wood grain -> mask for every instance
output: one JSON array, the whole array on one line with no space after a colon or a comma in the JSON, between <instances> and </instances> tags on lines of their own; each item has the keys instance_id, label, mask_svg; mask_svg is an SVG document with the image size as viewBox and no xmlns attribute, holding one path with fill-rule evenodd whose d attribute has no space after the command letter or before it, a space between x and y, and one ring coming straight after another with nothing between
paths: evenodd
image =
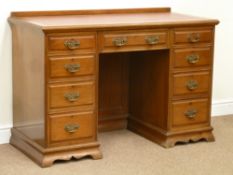
<instances>
[{"instance_id":1,"label":"wood grain","mask_svg":"<svg viewBox=\"0 0 233 175\"><path fill-rule=\"evenodd\" d=\"M191 47L193 48L189 48L175 49L174 52L174 68L187 68L191 69L196 67L200 67L203 66L208 67L210 66L212 62L211 47L194 47L196 48ZM190 63L187 58L191 56L197 56L198 58L197 62L195 63Z\"/></svg>"},{"instance_id":2,"label":"wood grain","mask_svg":"<svg viewBox=\"0 0 233 175\"><path fill-rule=\"evenodd\" d=\"M21 12L11 12L11 16L14 17L35 16L49 16L68 15L88 15L107 14L117 14L140 13L158 13L165 12L169 12L172 10L168 7L159 7L155 8L134 8L128 9L130 8L122 9L108 9L82 10L76 10L58 11L39 11Z\"/></svg>"},{"instance_id":3,"label":"wood grain","mask_svg":"<svg viewBox=\"0 0 233 175\"><path fill-rule=\"evenodd\" d=\"M105 131L115 129L125 128L126 126L128 114L128 97L129 75L129 53L115 53L111 54L100 54L99 63L99 93L98 91L99 97L99 125L100 129Z\"/></svg>"},{"instance_id":4,"label":"wood grain","mask_svg":"<svg viewBox=\"0 0 233 175\"><path fill-rule=\"evenodd\" d=\"M12 24L13 38L13 91L13 124L15 128L20 128L21 132L29 137L34 140L37 140L40 145L46 146L45 137L45 133L44 129L46 108L44 103L45 97L44 91L45 81L44 75L43 73L45 69L44 66L45 62L44 61L44 36L42 31L33 29L27 26L22 25L18 25Z\"/></svg>"},{"instance_id":5,"label":"wood grain","mask_svg":"<svg viewBox=\"0 0 233 175\"><path fill-rule=\"evenodd\" d=\"M67 53L75 54L80 53L93 53L95 50L95 43L96 37L95 33L92 33L81 32L77 33L67 33L69 34L59 33L47 35L48 37L48 43L47 41L48 47L47 47L49 55L51 53L55 54L58 53L58 54ZM78 46L73 49L68 48L70 47L65 46L65 42L72 42L70 41L78 42L79 44Z\"/></svg>"},{"instance_id":6,"label":"wood grain","mask_svg":"<svg viewBox=\"0 0 233 175\"><path fill-rule=\"evenodd\" d=\"M102 157L97 140L97 131L109 131L117 129L127 128L165 147L172 147L178 142L196 141L203 139L214 141L210 117L213 63L214 27L220 21L213 19L208 19L170 12L170 8L144 8L141 9L87 10L75 11L13 12L8 20L11 25L13 36L13 95L14 125L12 130L11 143L42 166L51 166L56 159L70 160L72 157L79 158L90 155L94 160ZM199 84L191 90L187 85L191 79ZM194 64L187 60L190 55L194 60ZM115 39L127 39L116 44ZM153 40L148 41L148 36Z\"/></svg>"},{"instance_id":7,"label":"wood grain","mask_svg":"<svg viewBox=\"0 0 233 175\"><path fill-rule=\"evenodd\" d=\"M88 75L92 75L95 73L95 69L96 59L94 55L84 55L80 56L57 56L49 57L49 74L51 78L59 78L66 77L64 78L71 77L75 77ZM72 66L77 65L79 66L77 70L75 72L69 71L70 70L66 67L69 65Z\"/></svg>"},{"instance_id":8,"label":"wood grain","mask_svg":"<svg viewBox=\"0 0 233 175\"><path fill-rule=\"evenodd\" d=\"M50 141L53 142L67 142L70 140L78 140L80 144L84 139L89 138L90 140L94 138L95 132L94 127L95 129L95 120L94 113L92 112L84 112L80 113L76 113L66 114L55 115L49 116L50 122L49 129L50 127ZM69 132L65 130L65 126L69 126L67 125L77 125L78 127L75 131L71 132Z\"/></svg>"},{"instance_id":9,"label":"wood grain","mask_svg":"<svg viewBox=\"0 0 233 175\"><path fill-rule=\"evenodd\" d=\"M81 144L73 146L65 145L67 146L62 146L54 148L45 148L39 145L35 142L29 139L15 129L12 129L12 135L10 141L11 144L20 150L28 156L41 167L47 167L52 166L55 160L69 160L74 157L74 158L78 159L89 156L94 159L101 159L102 155L99 148L99 143L95 142L90 142L87 144Z\"/></svg>"},{"instance_id":10,"label":"wood grain","mask_svg":"<svg viewBox=\"0 0 233 175\"><path fill-rule=\"evenodd\" d=\"M169 76L168 72L169 68L169 58L168 49L163 51L156 51L135 53L131 56L130 79L129 101L130 109L130 113L129 124L131 121L131 119L136 119L143 122L162 129L167 129L167 118L168 112L167 114L168 94L168 84Z\"/></svg>"},{"instance_id":11,"label":"wood grain","mask_svg":"<svg viewBox=\"0 0 233 175\"><path fill-rule=\"evenodd\" d=\"M199 128L200 126L200 124L208 125L209 116L208 103L209 105L208 99L193 99L195 100L191 100L177 101L173 102L172 107L172 112L173 110L172 117L172 127L180 129L189 128L187 129L195 128ZM196 113L194 117L190 118L188 117L186 113L189 111L193 111L193 109Z\"/></svg>"},{"instance_id":12,"label":"wood grain","mask_svg":"<svg viewBox=\"0 0 233 175\"><path fill-rule=\"evenodd\" d=\"M148 50L163 49L168 48L168 31L166 30L127 30L125 31L116 31L118 32L109 31L101 33L99 37L101 37L100 40L99 44L100 52L106 53L107 52L116 52L129 51ZM121 46L118 46L114 45L114 40L118 40L116 39L125 39L126 41L125 45ZM159 41L154 44L151 44L147 43L148 36L149 37L157 37Z\"/></svg>"},{"instance_id":13,"label":"wood grain","mask_svg":"<svg viewBox=\"0 0 233 175\"><path fill-rule=\"evenodd\" d=\"M211 43L212 41L212 32L211 28L190 28L188 29L181 29L175 30L174 35L174 44L178 44L187 43L194 44L207 43ZM198 36L198 40L194 42L191 41L194 36L194 38L195 40L195 37Z\"/></svg>"},{"instance_id":14,"label":"wood grain","mask_svg":"<svg viewBox=\"0 0 233 175\"><path fill-rule=\"evenodd\" d=\"M81 29L94 29L94 30L98 29L124 28L133 28L131 29L140 28L146 28L148 29L152 27L159 28L168 27L172 27L197 26L213 26L218 24L218 20L196 17L163 11L159 12L151 13L147 13L146 9L140 9L137 14L135 9L133 14L126 11L123 13L114 13L114 11L107 11L110 13L104 13L96 15L90 15L86 14L78 15L68 15L60 13L52 16L46 15L46 11L43 16L31 16L30 13L26 14L22 17L18 18L13 16L8 20L11 22L27 23L33 26L41 28L47 32L52 32L61 30L62 31L66 30Z\"/></svg>"},{"instance_id":15,"label":"wood grain","mask_svg":"<svg viewBox=\"0 0 233 175\"><path fill-rule=\"evenodd\" d=\"M94 82L83 82L81 83L60 84L53 84L49 86L49 97L50 95L49 106L51 108L60 108L76 106L77 107L81 105L86 105L93 104L95 99L94 100L95 95L94 86ZM71 101L67 98L64 96L67 94L78 94L77 100L76 98L75 101Z\"/></svg>"},{"instance_id":16,"label":"wood grain","mask_svg":"<svg viewBox=\"0 0 233 175\"><path fill-rule=\"evenodd\" d=\"M185 73L175 74L173 77L174 84L173 88L173 92L174 96L183 95L187 95L201 93L207 93L209 92L210 84L209 85L210 79L210 73L208 72L189 72ZM194 81L197 83L197 87L196 88L192 90L188 88L188 85L190 81Z\"/></svg>"}]
</instances>

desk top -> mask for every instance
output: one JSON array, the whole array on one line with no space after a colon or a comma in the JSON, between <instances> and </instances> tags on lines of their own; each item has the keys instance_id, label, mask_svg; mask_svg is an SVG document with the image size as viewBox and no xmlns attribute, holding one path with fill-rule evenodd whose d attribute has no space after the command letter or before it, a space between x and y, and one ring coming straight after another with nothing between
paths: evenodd
<instances>
[{"instance_id":1,"label":"desk top","mask_svg":"<svg viewBox=\"0 0 233 175\"><path fill-rule=\"evenodd\" d=\"M170 8L143 8L139 9L128 9L94 10L65 11L46 11L24 12L12 12L9 21L13 23L16 22L20 22L27 23L45 30L60 29L70 29L97 28L103 28L126 27L138 27L136 26L145 27L151 26L154 27L182 26L203 25L214 25L218 24L218 20L213 19L209 19L197 17L175 13L171 12Z\"/></svg>"}]
</instances>

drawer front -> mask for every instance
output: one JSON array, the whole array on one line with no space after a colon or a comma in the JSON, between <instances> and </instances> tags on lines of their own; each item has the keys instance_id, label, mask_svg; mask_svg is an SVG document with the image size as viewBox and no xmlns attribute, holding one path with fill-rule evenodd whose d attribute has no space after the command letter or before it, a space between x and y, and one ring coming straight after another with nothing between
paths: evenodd
<instances>
[{"instance_id":1,"label":"drawer front","mask_svg":"<svg viewBox=\"0 0 233 175\"><path fill-rule=\"evenodd\" d=\"M197 73L189 73L175 74L173 77L173 83L174 81L173 88L173 95L185 95L197 93L205 93L209 91L210 83L210 73L208 72L199 72Z\"/></svg>"},{"instance_id":2,"label":"drawer front","mask_svg":"<svg viewBox=\"0 0 233 175\"><path fill-rule=\"evenodd\" d=\"M48 51L51 52L60 52L62 51L75 52L77 51L78 53L89 52L93 52L95 49L96 41L96 37L94 33L79 33L77 34L72 34L74 35L68 34L52 34L48 36Z\"/></svg>"},{"instance_id":3,"label":"drawer front","mask_svg":"<svg viewBox=\"0 0 233 175\"><path fill-rule=\"evenodd\" d=\"M211 29L190 29L188 30L175 30L174 33L174 43L177 44L185 44L189 43L190 44L207 43L211 43L212 41L213 34Z\"/></svg>"},{"instance_id":4,"label":"drawer front","mask_svg":"<svg viewBox=\"0 0 233 175\"><path fill-rule=\"evenodd\" d=\"M49 117L50 125L50 129L49 127L50 133L50 141L52 142L65 141L76 139L84 139L91 138L94 136L95 130L94 132L95 127L95 123L94 114L90 112L91 113L81 113L73 114L57 115L51 116Z\"/></svg>"},{"instance_id":5,"label":"drawer front","mask_svg":"<svg viewBox=\"0 0 233 175\"><path fill-rule=\"evenodd\" d=\"M102 33L100 43L102 52L121 51L143 50L144 50L168 48L168 31L160 31L152 30L150 31L130 31L110 32L106 32Z\"/></svg>"},{"instance_id":6,"label":"drawer front","mask_svg":"<svg viewBox=\"0 0 233 175\"><path fill-rule=\"evenodd\" d=\"M59 84L49 85L49 107L52 108L58 108L71 107L85 105L89 105L94 103L95 93L94 82L85 82L83 83L61 84Z\"/></svg>"},{"instance_id":7,"label":"drawer front","mask_svg":"<svg viewBox=\"0 0 233 175\"><path fill-rule=\"evenodd\" d=\"M173 102L172 107L172 112L173 110L172 117L172 127L179 127L184 126L182 127L188 126L186 127L191 128L191 125L199 124L203 123L207 123L209 120L209 103L208 99L199 99L195 100L181 101Z\"/></svg>"},{"instance_id":8,"label":"drawer front","mask_svg":"<svg viewBox=\"0 0 233 175\"><path fill-rule=\"evenodd\" d=\"M174 51L174 65L172 65L176 68L189 68L203 66L210 66L212 63L211 48L209 47L205 47L203 48L194 48L176 49Z\"/></svg>"},{"instance_id":9,"label":"drawer front","mask_svg":"<svg viewBox=\"0 0 233 175\"><path fill-rule=\"evenodd\" d=\"M51 57L49 58L50 70L50 76L51 78L66 77L71 77L83 75L90 75L94 73L95 69L95 59L94 55L86 55L84 56L66 57Z\"/></svg>"}]
</instances>

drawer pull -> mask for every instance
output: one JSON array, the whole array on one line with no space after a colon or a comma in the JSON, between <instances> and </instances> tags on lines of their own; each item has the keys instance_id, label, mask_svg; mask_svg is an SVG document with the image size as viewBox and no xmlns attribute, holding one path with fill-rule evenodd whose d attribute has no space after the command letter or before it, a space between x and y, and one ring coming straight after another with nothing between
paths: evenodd
<instances>
[{"instance_id":1,"label":"drawer pull","mask_svg":"<svg viewBox=\"0 0 233 175\"><path fill-rule=\"evenodd\" d=\"M64 67L68 72L73 73L74 73L80 70L80 66L81 68L80 64L68 64L64 65Z\"/></svg>"},{"instance_id":2,"label":"drawer pull","mask_svg":"<svg viewBox=\"0 0 233 175\"><path fill-rule=\"evenodd\" d=\"M69 124L64 126L64 130L67 132L72 133L76 132L80 127L78 124Z\"/></svg>"},{"instance_id":3,"label":"drawer pull","mask_svg":"<svg viewBox=\"0 0 233 175\"><path fill-rule=\"evenodd\" d=\"M152 45L160 43L159 42L159 36L149 36L145 38L145 39L147 43L147 44Z\"/></svg>"},{"instance_id":4,"label":"drawer pull","mask_svg":"<svg viewBox=\"0 0 233 175\"><path fill-rule=\"evenodd\" d=\"M197 110L195 109L189 109L191 110L187 110L184 114L186 117L191 119L195 118L197 114Z\"/></svg>"},{"instance_id":5,"label":"drawer pull","mask_svg":"<svg viewBox=\"0 0 233 175\"><path fill-rule=\"evenodd\" d=\"M77 49L80 45L80 41L72 39L70 40L68 40L64 42L64 44L67 48L72 50Z\"/></svg>"},{"instance_id":6,"label":"drawer pull","mask_svg":"<svg viewBox=\"0 0 233 175\"><path fill-rule=\"evenodd\" d=\"M63 96L70 102L73 102L77 101L80 96L80 94L78 93L67 93Z\"/></svg>"},{"instance_id":7,"label":"drawer pull","mask_svg":"<svg viewBox=\"0 0 233 175\"><path fill-rule=\"evenodd\" d=\"M186 58L189 64L197 64L195 63L199 62L200 57L198 56L200 55L193 54L186 57Z\"/></svg>"},{"instance_id":8,"label":"drawer pull","mask_svg":"<svg viewBox=\"0 0 233 175\"><path fill-rule=\"evenodd\" d=\"M190 80L186 83L188 84L186 85L189 90L193 90L197 89L198 86L198 82L195 80Z\"/></svg>"},{"instance_id":9,"label":"drawer pull","mask_svg":"<svg viewBox=\"0 0 233 175\"><path fill-rule=\"evenodd\" d=\"M196 43L200 41L200 34L198 33L193 33L189 35L188 38L189 42L194 43Z\"/></svg>"},{"instance_id":10,"label":"drawer pull","mask_svg":"<svg viewBox=\"0 0 233 175\"><path fill-rule=\"evenodd\" d=\"M113 44L118 47L119 47L123 46L127 44L127 38L117 38L113 39Z\"/></svg>"}]
</instances>

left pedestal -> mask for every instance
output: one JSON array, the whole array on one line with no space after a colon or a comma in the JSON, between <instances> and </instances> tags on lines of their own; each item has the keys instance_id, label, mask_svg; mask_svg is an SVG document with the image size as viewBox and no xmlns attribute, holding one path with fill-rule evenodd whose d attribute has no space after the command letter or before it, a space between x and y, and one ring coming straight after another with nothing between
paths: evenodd
<instances>
[{"instance_id":1,"label":"left pedestal","mask_svg":"<svg viewBox=\"0 0 233 175\"><path fill-rule=\"evenodd\" d=\"M13 57L13 126L10 143L23 152L43 167L51 166L55 160L68 160L73 157L78 159L85 156L90 156L94 159L99 159L102 157L97 139L97 129L98 105L97 101L98 73L98 60L96 48L96 32L88 32L68 29L64 30L47 31L36 25L31 25L30 22L22 22L22 20L10 16L9 21L12 29Z\"/></svg>"}]
</instances>

